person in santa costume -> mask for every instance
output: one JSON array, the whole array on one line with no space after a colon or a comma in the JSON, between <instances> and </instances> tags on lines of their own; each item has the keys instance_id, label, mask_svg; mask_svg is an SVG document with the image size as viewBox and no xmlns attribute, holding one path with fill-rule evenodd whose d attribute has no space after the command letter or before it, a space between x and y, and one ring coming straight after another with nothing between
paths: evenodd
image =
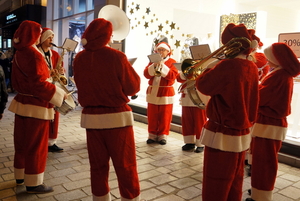
<instances>
[{"instance_id":1,"label":"person in santa costume","mask_svg":"<svg viewBox=\"0 0 300 201\"><path fill-rule=\"evenodd\" d=\"M273 200L273 191L276 179L278 164L278 153L285 138L288 126L287 117L291 112L291 102L294 82L292 78L297 76L300 72L300 65L296 55L294 53L285 43L275 43L265 49L264 52L268 60L271 70L262 80L259 86L259 108L256 121L251 131L253 137L252 142L253 143L252 150L251 197L246 199L246 201L269 201Z\"/></svg>"},{"instance_id":2,"label":"person in santa costume","mask_svg":"<svg viewBox=\"0 0 300 201\"><path fill-rule=\"evenodd\" d=\"M149 79L148 84L146 100L148 103L147 109L148 125L148 137L147 144L158 142L159 144L164 145L167 143L167 136L169 135L171 120L172 122L172 113L175 93L173 85L175 82L178 72L177 68L173 64L177 62L170 57L171 53L171 49L169 45L165 42L161 42L156 45L155 52L160 54L162 58L162 61L155 63L150 62L144 70L144 74L145 78Z\"/></svg>"},{"instance_id":3,"label":"person in santa costume","mask_svg":"<svg viewBox=\"0 0 300 201\"><path fill-rule=\"evenodd\" d=\"M182 71L181 70L177 76L177 81L184 84L181 87L181 94L180 103L182 107L181 123L182 127L182 132L183 138L185 145L182 146L182 150L185 151L194 151L197 153L201 153L204 149L204 145L201 144L200 140L200 136L203 126L207 119L206 117L206 113L204 109L201 109L194 104L188 94L187 88L188 84L194 83L194 81L187 81L186 77ZM196 145L196 150L195 148Z\"/></svg>"},{"instance_id":4,"label":"person in santa costume","mask_svg":"<svg viewBox=\"0 0 300 201\"><path fill-rule=\"evenodd\" d=\"M5 81L5 74L3 69L0 64L0 121L3 117L3 114L6 107L6 105L8 101L8 96L7 87Z\"/></svg>"},{"instance_id":5,"label":"person in santa costume","mask_svg":"<svg viewBox=\"0 0 300 201\"><path fill-rule=\"evenodd\" d=\"M237 53L222 60L213 67L206 70L196 79L196 87L202 93L211 97L206 107L207 121L204 126L200 139L201 143L205 145L204 155L203 174L202 201L240 201L242 197L242 190L244 170L245 151L249 148L251 139L250 130L254 123L256 116L258 105L258 72L256 66L249 55L257 45L257 41L252 38L244 24L237 25L230 23L225 28L221 36L221 40L224 45L232 39L237 40L241 46ZM247 40L240 39L242 37Z\"/></svg>"},{"instance_id":6,"label":"person in santa costume","mask_svg":"<svg viewBox=\"0 0 300 201\"><path fill-rule=\"evenodd\" d=\"M42 29L40 24L27 20L22 22L16 31L13 38L13 45L16 50L13 61L12 81L14 89L18 92L12 101L8 109L15 114L14 127L14 145L15 149L14 164L14 172L17 184L20 185L24 183L28 193L47 193L53 191L52 187L43 185L43 181L48 151L47 147L48 143L50 120L53 120L55 112L52 105L60 107L68 95L61 89L49 82L49 70L43 56L36 46L39 42Z\"/></svg>"},{"instance_id":7,"label":"person in santa costume","mask_svg":"<svg viewBox=\"0 0 300 201\"><path fill-rule=\"evenodd\" d=\"M62 67L63 63L58 64L60 57L59 53L52 49L51 50L54 34L54 32L49 28L43 28L40 40L40 44L39 44L38 48L43 55L48 66L49 71L50 75L55 73L56 75L61 76L59 75L64 75L64 68ZM59 119L60 115L58 111L55 110L55 116L54 120L51 121L50 126L49 134L48 149L49 152L62 152L64 148L61 148L56 145L58 134ZM54 71L58 66L59 68L59 73L58 71L54 72Z\"/></svg>"},{"instance_id":8,"label":"person in santa costume","mask_svg":"<svg viewBox=\"0 0 300 201\"><path fill-rule=\"evenodd\" d=\"M268 61L264 53L260 52L257 51L257 50L262 48L263 44L260 40L260 38L255 35L255 30L251 29L247 30L253 34L253 38L258 41L258 47L254 49L253 53L252 54L254 63L256 64L258 71L259 78L259 82L264 78L269 71L270 67L268 63ZM246 168L246 172L248 176L251 176L251 172L252 156L252 151L251 153L252 145L252 140L250 146L249 150L246 153L246 158L245 162Z\"/></svg>"},{"instance_id":9,"label":"person in santa costume","mask_svg":"<svg viewBox=\"0 0 300 201\"><path fill-rule=\"evenodd\" d=\"M74 60L74 77L78 92L78 100L83 108L81 116L81 127L86 128L87 145L91 170L91 187L94 201L110 201L110 189L108 184L109 168L109 160L112 160L117 176L121 198L122 201L138 201L140 193L139 179L137 171L136 152L133 127L133 117L132 110L128 104L129 101L128 96L134 96L140 89L140 78L129 62L125 54L108 46L112 36L112 23L99 17L91 22L83 34L81 41L85 49L77 54Z\"/></svg>"}]
</instances>

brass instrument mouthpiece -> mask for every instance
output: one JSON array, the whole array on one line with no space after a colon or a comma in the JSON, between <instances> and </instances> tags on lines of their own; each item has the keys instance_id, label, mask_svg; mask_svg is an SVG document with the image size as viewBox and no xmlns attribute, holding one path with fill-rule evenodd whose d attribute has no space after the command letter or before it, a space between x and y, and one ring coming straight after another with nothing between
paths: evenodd
<instances>
[{"instance_id":1,"label":"brass instrument mouthpiece","mask_svg":"<svg viewBox=\"0 0 300 201\"><path fill-rule=\"evenodd\" d=\"M58 46L53 43L49 43L55 47L56 47Z\"/></svg>"}]
</instances>

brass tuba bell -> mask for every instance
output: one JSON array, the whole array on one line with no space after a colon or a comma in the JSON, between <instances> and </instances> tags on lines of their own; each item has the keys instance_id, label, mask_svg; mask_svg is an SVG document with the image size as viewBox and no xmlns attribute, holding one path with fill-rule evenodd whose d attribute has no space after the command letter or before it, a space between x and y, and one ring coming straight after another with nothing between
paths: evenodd
<instances>
[{"instance_id":1,"label":"brass tuba bell","mask_svg":"<svg viewBox=\"0 0 300 201\"><path fill-rule=\"evenodd\" d=\"M248 43L250 48L251 43L252 42L248 39L244 37L237 37L232 39L224 45L203 59L201 60L185 59L182 63L181 68L183 73L188 80L195 80L199 77L201 73L205 71L208 66L203 64L207 63L212 58L222 59L233 58L246 49L247 48L244 48L242 43Z\"/></svg>"}]
</instances>

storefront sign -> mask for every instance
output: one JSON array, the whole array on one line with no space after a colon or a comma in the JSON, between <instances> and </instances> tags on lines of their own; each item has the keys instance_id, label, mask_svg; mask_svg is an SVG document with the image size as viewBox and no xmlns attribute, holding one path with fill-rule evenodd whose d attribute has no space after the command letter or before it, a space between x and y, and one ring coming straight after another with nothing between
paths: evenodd
<instances>
[{"instance_id":1,"label":"storefront sign","mask_svg":"<svg viewBox=\"0 0 300 201\"><path fill-rule=\"evenodd\" d=\"M7 25L18 21L18 18L16 14L12 13L6 16L5 25Z\"/></svg>"},{"instance_id":2,"label":"storefront sign","mask_svg":"<svg viewBox=\"0 0 300 201\"><path fill-rule=\"evenodd\" d=\"M279 40L277 41L281 42L286 43L294 52L299 59L300 55L300 34L299 32L297 33L283 33L279 34Z\"/></svg>"}]
</instances>

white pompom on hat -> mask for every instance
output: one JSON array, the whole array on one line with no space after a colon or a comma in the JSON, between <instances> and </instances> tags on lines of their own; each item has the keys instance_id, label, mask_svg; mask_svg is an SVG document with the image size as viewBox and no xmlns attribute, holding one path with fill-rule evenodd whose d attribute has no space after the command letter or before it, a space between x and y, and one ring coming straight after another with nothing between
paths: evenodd
<instances>
[{"instance_id":1,"label":"white pompom on hat","mask_svg":"<svg viewBox=\"0 0 300 201\"><path fill-rule=\"evenodd\" d=\"M49 28L43 28L41 36L40 41L41 44L51 36L54 36L54 32Z\"/></svg>"},{"instance_id":2,"label":"white pompom on hat","mask_svg":"<svg viewBox=\"0 0 300 201\"><path fill-rule=\"evenodd\" d=\"M270 61L276 65L278 65L280 66L292 76L294 77L300 74L300 65L297 57L293 51L287 44L279 42L280 43L274 43L269 47L267 47L264 51L265 55L269 61Z\"/></svg>"}]
</instances>

